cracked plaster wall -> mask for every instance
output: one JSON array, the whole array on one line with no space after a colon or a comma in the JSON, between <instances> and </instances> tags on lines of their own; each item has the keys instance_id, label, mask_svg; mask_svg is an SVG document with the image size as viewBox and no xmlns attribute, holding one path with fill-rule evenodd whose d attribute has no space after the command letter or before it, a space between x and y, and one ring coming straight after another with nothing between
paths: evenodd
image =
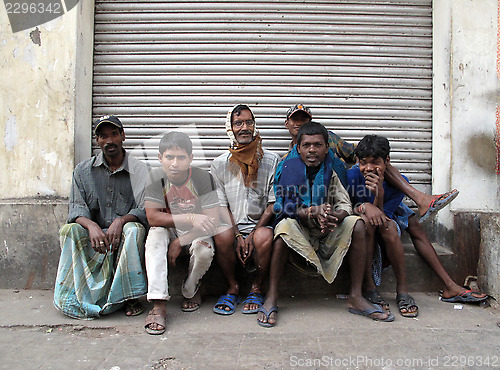
<instances>
[{"instance_id":1,"label":"cracked plaster wall","mask_svg":"<svg viewBox=\"0 0 500 370\"><path fill-rule=\"evenodd\" d=\"M6 12L0 10L0 84L1 88L0 105L0 167L4 170L0 184L0 198L27 198L45 196L68 196L74 162L74 122L75 88L76 30L76 8L62 16L32 29L13 33Z\"/></svg>"}]
</instances>

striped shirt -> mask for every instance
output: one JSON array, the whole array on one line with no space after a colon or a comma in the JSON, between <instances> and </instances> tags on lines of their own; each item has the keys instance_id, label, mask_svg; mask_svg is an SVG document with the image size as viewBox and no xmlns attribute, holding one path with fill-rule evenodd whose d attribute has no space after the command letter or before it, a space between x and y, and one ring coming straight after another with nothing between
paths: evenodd
<instances>
[{"instance_id":1,"label":"striped shirt","mask_svg":"<svg viewBox=\"0 0 500 370\"><path fill-rule=\"evenodd\" d=\"M79 217L86 217L97 223L102 228L108 228L115 219L127 215L136 216L140 223L146 224L146 216L144 208L144 195L145 183L148 176L147 165L126 153L122 165L115 171L111 173L102 153L80 163L76 167L73 173L72 186L70 194L69 205L68 223L72 223Z\"/></svg>"},{"instance_id":2,"label":"striped shirt","mask_svg":"<svg viewBox=\"0 0 500 370\"><path fill-rule=\"evenodd\" d=\"M246 187L243 182L242 175L235 177L228 167L235 164L229 161L231 153L222 154L213 161L211 167L211 173L215 181L220 205L229 207L229 208L240 231L244 233L249 233L255 226L269 204L275 202L275 198L273 186L275 170L279 161L279 155L264 149L264 155L259 165L257 183L256 187Z\"/></svg>"}]
</instances>

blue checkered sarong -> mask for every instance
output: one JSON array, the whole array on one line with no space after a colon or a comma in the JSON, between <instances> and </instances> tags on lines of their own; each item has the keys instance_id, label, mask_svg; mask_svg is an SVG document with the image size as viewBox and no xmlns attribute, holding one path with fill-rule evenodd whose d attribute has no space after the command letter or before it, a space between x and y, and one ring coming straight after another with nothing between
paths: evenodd
<instances>
[{"instance_id":1,"label":"blue checkered sarong","mask_svg":"<svg viewBox=\"0 0 500 370\"><path fill-rule=\"evenodd\" d=\"M60 237L61 253L55 286L54 299L54 306L68 316L79 319L90 319L113 312L122 306L124 301L140 297L146 294L147 290L146 278L142 266L144 247L145 229L140 223L130 222L124 225L121 244L116 252L103 254L94 251L90 242L88 230L76 223L65 224L60 230Z\"/></svg>"}]
</instances>

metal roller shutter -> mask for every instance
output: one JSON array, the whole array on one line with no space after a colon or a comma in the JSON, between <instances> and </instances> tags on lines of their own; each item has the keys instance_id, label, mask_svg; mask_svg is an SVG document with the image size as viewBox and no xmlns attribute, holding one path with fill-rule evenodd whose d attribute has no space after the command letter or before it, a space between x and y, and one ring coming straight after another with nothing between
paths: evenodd
<instances>
[{"instance_id":1,"label":"metal roller shutter","mask_svg":"<svg viewBox=\"0 0 500 370\"><path fill-rule=\"evenodd\" d=\"M157 148L160 137L166 130L179 129L191 135L195 145L195 165L208 167L210 160L227 149L229 141L224 131L225 114L234 104L245 103L253 108L265 147L283 154L290 139L283 123L286 110L298 102L311 107L314 118L349 141L355 142L369 132L387 136L392 144L392 162L417 185L424 190L430 190L431 171L432 53L432 0L362 1L167 1L146 1L96 0L93 102L93 113L95 117L105 114L117 114L126 126L126 146L153 166L157 164Z\"/></svg>"}]
</instances>

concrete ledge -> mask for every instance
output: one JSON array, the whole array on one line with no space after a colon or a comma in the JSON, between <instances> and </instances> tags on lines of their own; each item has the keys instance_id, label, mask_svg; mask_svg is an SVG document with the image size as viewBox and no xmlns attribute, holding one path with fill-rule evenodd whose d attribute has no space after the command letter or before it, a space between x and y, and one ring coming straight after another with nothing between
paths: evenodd
<instances>
[{"instance_id":1,"label":"concrete ledge","mask_svg":"<svg viewBox=\"0 0 500 370\"><path fill-rule=\"evenodd\" d=\"M490 214L488 215L483 215L480 222L481 226L481 239L478 269L478 275L479 285L483 288L485 292L494 297L497 301L500 300L500 214Z\"/></svg>"},{"instance_id":2,"label":"concrete ledge","mask_svg":"<svg viewBox=\"0 0 500 370\"><path fill-rule=\"evenodd\" d=\"M67 216L67 199L38 199L0 200L0 232L4 240L0 247L0 289L53 289L60 252L59 247L58 233L60 226L64 224ZM310 294L322 294L326 292L347 293L349 284L349 272L347 266L343 265L336 280L332 285L327 284L323 278L306 276L287 264L281 283L281 291L283 295ZM442 288L441 283L420 257L406 239L406 260L408 280L411 291L436 291ZM202 292L207 295L219 295L225 291L225 282L218 266L214 263L205 277L202 286ZM169 277L172 295L180 294L180 287L187 270L187 259L178 263L179 268L172 269ZM457 265L455 255L447 249L435 244L436 249L445 267L452 277ZM393 272L389 269L383 273L382 291L395 292L395 284ZM238 270L242 294L247 293L254 275Z\"/></svg>"},{"instance_id":3,"label":"concrete ledge","mask_svg":"<svg viewBox=\"0 0 500 370\"><path fill-rule=\"evenodd\" d=\"M0 234L2 238L0 249L0 288L35 289L53 289L59 257L58 229L65 222L68 210L67 199L21 199L19 200L1 200L0 205Z\"/></svg>"}]
</instances>

